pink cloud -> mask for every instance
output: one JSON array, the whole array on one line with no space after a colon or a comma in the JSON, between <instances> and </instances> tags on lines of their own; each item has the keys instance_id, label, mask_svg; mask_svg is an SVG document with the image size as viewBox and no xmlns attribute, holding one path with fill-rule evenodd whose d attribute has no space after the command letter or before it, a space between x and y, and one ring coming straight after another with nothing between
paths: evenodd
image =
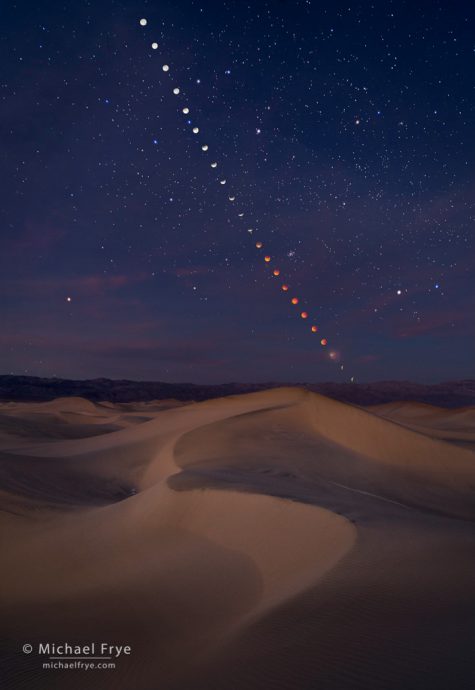
<instances>
[{"instance_id":1,"label":"pink cloud","mask_svg":"<svg viewBox=\"0 0 475 690\"><path fill-rule=\"evenodd\" d=\"M127 285L143 282L150 278L149 274L141 273L130 275L121 274L113 275L96 274L67 278L63 277L53 278L29 278L5 281L5 290L19 294L40 294L45 295L57 293L59 290L63 294L74 293L87 296L96 295L102 292L116 290Z\"/></svg>"},{"instance_id":2,"label":"pink cloud","mask_svg":"<svg viewBox=\"0 0 475 690\"><path fill-rule=\"evenodd\" d=\"M405 338L428 334L435 334L451 336L454 328L467 325L472 323L472 315L467 311L456 311L446 310L448 311L428 314L418 322L402 325L396 328L396 337Z\"/></svg>"}]
</instances>

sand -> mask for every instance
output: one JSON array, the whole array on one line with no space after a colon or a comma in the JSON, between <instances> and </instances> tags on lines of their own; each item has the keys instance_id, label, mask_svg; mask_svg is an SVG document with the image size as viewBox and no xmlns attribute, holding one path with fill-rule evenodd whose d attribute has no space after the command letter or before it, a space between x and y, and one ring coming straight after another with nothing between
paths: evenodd
<instances>
[{"instance_id":1,"label":"sand","mask_svg":"<svg viewBox=\"0 0 475 690\"><path fill-rule=\"evenodd\" d=\"M0 602L4 688L136 689L230 689L470 688L475 680L472 658L475 635L475 467L473 410L448 411L412 403L397 403L362 410L294 387L185 405L172 401L118 405L62 398L49 403L4 403L0 408L0 535L2 551ZM131 655L117 659L116 670L44 670L35 646L41 641L100 642L132 646ZM23 643L31 643L36 650L28 656L21 652Z\"/></svg>"}]
</instances>

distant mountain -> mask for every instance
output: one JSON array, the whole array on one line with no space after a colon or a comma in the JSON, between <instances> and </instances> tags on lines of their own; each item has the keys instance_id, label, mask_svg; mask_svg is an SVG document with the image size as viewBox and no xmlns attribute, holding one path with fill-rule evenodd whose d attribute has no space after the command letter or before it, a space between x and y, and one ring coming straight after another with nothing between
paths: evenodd
<instances>
[{"instance_id":1,"label":"distant mountain","mask_svg":"<svg viewBox=\"0 0 475 690\"><path fill-rule=\"evenodd\" d=\"M202 401L208 399L257 391L284 386L300 386L338 400L360 405L369 405L395 401L416 401L443 407L459 407L475 405L475 380L471 379L432 384L420 384L404 381L386 381L367 383L279 383L271 382L255 384L247 383L228 383L216 385L206 385L187 383L150 382L106 379L74 380L8 375L2 375L0 379L0 401L47 401L59 397L79 396L94 401L128 402L173 399L184 401Z\"/></svg>"}]
</instances>

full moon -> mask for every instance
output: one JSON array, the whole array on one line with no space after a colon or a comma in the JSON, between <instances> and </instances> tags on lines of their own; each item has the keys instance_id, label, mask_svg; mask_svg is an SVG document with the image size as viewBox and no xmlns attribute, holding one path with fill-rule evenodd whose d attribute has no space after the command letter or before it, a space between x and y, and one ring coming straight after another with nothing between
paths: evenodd
<instances>
[{"instance_id":1,"label":"full moon","mask_svg":"<svg viewBox=\"0 0 475 690\"><path fill-rule=\"evenodd\" d=\"M146 26L147 24L147 19L143 18L139 20L139 22L141 26Z\"/></svg>"}]
</instances>

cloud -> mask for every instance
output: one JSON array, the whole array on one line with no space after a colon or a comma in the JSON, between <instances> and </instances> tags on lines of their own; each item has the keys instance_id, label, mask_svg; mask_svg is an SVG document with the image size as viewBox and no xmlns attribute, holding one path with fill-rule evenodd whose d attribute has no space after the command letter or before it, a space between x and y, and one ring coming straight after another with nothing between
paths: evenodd
<instances>
[{"instance_id":1,"label":"cloud","mask_svg":"<svg viewBox=\"0 0 475 690\"><path fill-rule=\"evenodd\" d=\"M401 325L396 328L395 336L403 339L412 337L430 334L451 337L456 333L460 335L472 328L473 330L473 310L470 312L464 310L456 311L448 309L443 312L440 311L427 314L417 322Z\"/></svg>"},{"instance_id":2,"label":"cloud","mask_svg":"<svg viewBox=\"0 0 475 690\"><path fill-rule=\"evenodd\" d=\"M49 277L27 278L5 280L3 284L6 293L21 295L50 295L60 293L65 295L74 293L84 296L94 296L107 291L114 291L126 286L150 280L150 275L145 273L136 274L117 274L113 275L95 274L71 277L64 277L60 276L53 278Z\"/></svg>"}]
</instances>

